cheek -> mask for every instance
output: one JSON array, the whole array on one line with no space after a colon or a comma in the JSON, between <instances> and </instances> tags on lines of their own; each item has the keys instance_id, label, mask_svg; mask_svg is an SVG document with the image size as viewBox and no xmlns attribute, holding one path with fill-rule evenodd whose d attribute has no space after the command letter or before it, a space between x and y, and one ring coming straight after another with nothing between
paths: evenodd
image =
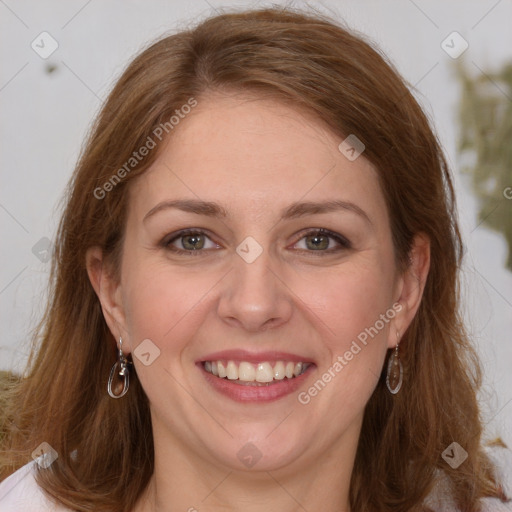
<instances>
[{"instance_id":1,"label":"cheek","mask_svg":"<svg viewBox=\"0 0 512 512\"><path fill-rule=\"evenodd\" d=\"M332 435L345 428L357 418L361 418L365 407L378 382L387 349L387 337L396 313L392 307L393 303L392 272L386 272L373 258L372 263L340 267L338 271L306 281L300 295L308 298L308 304L318 317L317 326L324 326L323 346L316 377L298 396L299 404L316 409L318 415L328 418L330 422L327 430L332 430Z\"/></svg>"},{"instance_id":2,"label":"cheek","mask_svg":"<svg viewBox=\"0 0 512 512\"><path fill-rule=\"evenodd\" d=\"M384 268L386 264L383 258L379 261L372 257L360 264L341 266L338 270L316 276L315 279L304 279L304 286L299 293L301 297L307 297L307 304L318 317L317 326L323 330L322 342L322 356L319 362L317 380L312 387L304 390L301 404L318 398L317 406L325 408L325 414L335 415L341 424L349 420L347 410L355 414L361 411L372 393L378 381L387 349L387 342L393 319L396 313L393 307L393 268ZM338 404L340 408L331 409L332 404Z\"/></svg>"},{"instance_id":3,"label":"cheek","mask_svg":"<svg viewBox=\"0 0 512 512\"><path fill-rule=\"evenodd\" d=\"M165 361L166 367L174 367L180 354L187 346L203 322L207 311L209 300L223 274L216 272L193 272L188 269L178 269L160 258L153 259L143 255L138 260L133 256L127 261L123 291L123 300L125 307L126 328L131 341L131 350L136 352L137 346L144 340L149 339L161 350L161 364Z\"/></svg>"},{"instance_id":4,"label":"cheek","mask_svg":"<svg viewBox=\"0 0 512 512\"><path fill-rule=\"evenodd\" d=\"M384 328L379 321L380 316L390 310L393 302L393 283L390 277L393 273L374 261L372 264L340 266L337 270L330 269L312 276L304 275L302 279L296 281L295 289L307 305L324 324L326 336L325 340L333 350L343 350L354 339L378 322L378 326L385 336L390 323L385 322Z\"/></svg>"}]
</instances>

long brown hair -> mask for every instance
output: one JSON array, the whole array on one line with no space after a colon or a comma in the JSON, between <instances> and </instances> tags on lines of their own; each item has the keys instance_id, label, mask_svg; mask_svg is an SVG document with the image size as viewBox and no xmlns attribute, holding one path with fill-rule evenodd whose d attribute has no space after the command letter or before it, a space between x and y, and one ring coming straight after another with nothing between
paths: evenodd
<instances>
[{"instance_id":1,"label":"long brown hair","mask_svg":"<svg viewBox=\"0 0 512 512\"><path fill-rule=\"evenodd\" d=\"M27 375L12 390L6 421L0 476L5 477L30 459L30 454L38 444L46 440L59 454L50 471L40 472L37 482L59 502L75 510L129 511L146 486L153 471L153 444L148 401L134 371L129 392L122 400L111 400L106 392L106 381L116 356L115 345L86 272L85 255L88 247L101 246L114 273L121 254L129 182L152 165L161 144L136 164L118 172L163 124L172 137L169 121L175 110L215 89L250 91L311 111L342 139L353 133L366 145L364 156L376 166L388 207L398 269L406 272L413 235L423 231L431 240L431 264L420 308L401 342L403 363L406 370L404 388L394 397L387 392L382 376L366 408L350 489L350 501L353 512L426 510L422 503L434 486L440 470L452 484L454 502L463 511L477 511L480 497L500 495L491 464L481 449L482 429L476 397L481 371L459 315L458 273L463 251L456 216L452 180L438 142L416 100L390 63L364 40L325 17L284 8L273 8L213 16L192 29L161 39L136 57L115 85L95 123L68 188L67 203L55 241L49 305L39 330ZM469 453L466 461L455 470L446 464L440 454L455 440Z\"/></svg>"}]
</instances>

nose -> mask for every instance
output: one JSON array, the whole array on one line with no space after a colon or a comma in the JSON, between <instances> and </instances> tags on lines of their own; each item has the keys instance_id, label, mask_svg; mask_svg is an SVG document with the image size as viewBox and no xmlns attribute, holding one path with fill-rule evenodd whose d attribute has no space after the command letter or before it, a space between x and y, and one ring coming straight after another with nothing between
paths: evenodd
<instances>
[{"instance_id":1,"label":"nose","mask_svg":"<svg viewBox=\"0 0 512 512\"><path fill-rule=\"evenodd\" d=\"M286 278L279 271L279 265L272 262L268 250L263 250L262 254L254 261L249 263L237 254L233 254L233 265L232 270L222 282L222 291L218 307L218 314L221 319L232 326L244 329L251 332L263 331L269 328L275 328L287 322L291 317L293 306L293 299L292 294L286 283Z\"/></svg>"}]
</instances>

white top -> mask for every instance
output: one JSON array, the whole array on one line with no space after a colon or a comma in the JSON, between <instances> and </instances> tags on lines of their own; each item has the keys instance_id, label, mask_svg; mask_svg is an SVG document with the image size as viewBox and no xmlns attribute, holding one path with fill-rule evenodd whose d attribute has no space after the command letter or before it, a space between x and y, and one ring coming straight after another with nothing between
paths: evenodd
<instances>
[{"instance_id":1,"label":"white top","mask_svg":"<svg viewBox=\"0 0 512 512\"><path fill-rule=\"evenodd\" d=\"M0 512L71 512L71 510L65 507L57 505L48 498L46 496L35 480L36 468L37 462L34 460L19 469L0 483Z\"/></svg>"},{"instance_id":2,"label":"white top","mask_svg":"<svg viewBox=\"0 0 512 512\"><path fill-rule=\"evenodd\" d=\"M35 477L37 461L32 461L21 468L0 483L0 512L73 512L69 509L55 504L47 498L43 491L36 482ZM507 496L512 497L512 453L510 449L499 448L488 450L488 454L496 465L499 477ZM512 501L505 504L496 499L482 499L483 512L512 512ZM436 497L436 492L425 502L438 512L452 512L456 510L451 504L441 497ZM442 487L438 493L443 494Z\"/></svg>"}]
</instances>

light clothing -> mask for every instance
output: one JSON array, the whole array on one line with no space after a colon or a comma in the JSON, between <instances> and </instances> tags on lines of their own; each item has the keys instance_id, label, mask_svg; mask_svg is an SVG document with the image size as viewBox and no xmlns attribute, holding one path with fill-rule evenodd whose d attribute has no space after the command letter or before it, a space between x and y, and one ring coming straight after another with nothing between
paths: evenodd
<instances>
[{"instance_id":1,"label":"light clothing","mask_svg":"<svg viewBox=\"0 0 512 512\"><path fill-rule=\"evenodd\" d=\"M73 512L64 506L59 506L50 500L36 482L35 476L37 469L37 462L34 460L19 469L0 483L0 512Z\"/></svg>"},{"instance_id":2,"label":"light clothing","mask_svg":"<svg viewBox=\"0 0 512 512\"><path fill-rule=\"evenodd\" d=\"M508 448L503 448L485 448L484 450L494 464L498 481L500 482L507 497L512 498L512 450ZM447 496L450 496L450 489L447 480L441 480L441 484L428 496L424 503L437 512L457 512L457 508ZM493 498L486 498L481 500L482 504L482 512L512 512L512 500L507 503L502 503L499 499Z\"/></svg>"},{"instance_id":3,"label":"light clothing","mask_svg":"<svg viewBox=\"0 0 512 512\"><path fill-rule=\"evenodd\" d=\"M35 475L37 461L32 461L21 468L0 483L0 512L73 512L69 509L55 504L49 500L36 482ZM488 454L496 465L499 476L507 496L512 497L512 453L510 449L499 448L488 450ZM454 506L444 497L447 489L442 486L425 502L438 512L456 512ZM512 501L505 504L496 499L483 499L483 512L512 512Z\"/></svg>"}]
</instances>

